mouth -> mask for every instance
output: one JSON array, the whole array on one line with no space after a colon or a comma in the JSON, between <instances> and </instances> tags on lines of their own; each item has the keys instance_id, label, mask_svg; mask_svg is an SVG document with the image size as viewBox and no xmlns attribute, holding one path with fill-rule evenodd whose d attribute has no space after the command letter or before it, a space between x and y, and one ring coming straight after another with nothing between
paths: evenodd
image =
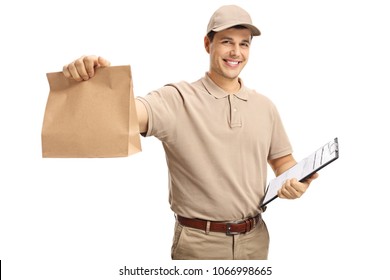
<instances>
[{"instance_id":1,"label":"mouth","mask_svg":"<svg viewBox=\"0 0 390 280\"><path fill-rule=\"evenodd\" d=\"M236 67L243 62L235 60L223 59L223 60L228 66L232 67Z\"/></svg>"}]
</instances>

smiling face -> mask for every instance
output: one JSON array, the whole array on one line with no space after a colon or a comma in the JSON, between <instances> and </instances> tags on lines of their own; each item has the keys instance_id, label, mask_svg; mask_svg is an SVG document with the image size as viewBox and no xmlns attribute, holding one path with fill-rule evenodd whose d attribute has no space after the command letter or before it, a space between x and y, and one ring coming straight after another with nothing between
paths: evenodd
<instances>
[{"instance_id":1,"label":"smiling face","mask_svg":"<svg viewBox=\"0 0 390 280\"><path fill-rule=\"evenodd\" d=\"M212 41L206 36L205 39L205 46L206 50L210 55L210 63L209 76L215 83L228 92L236 92L239 88L238 76L248 61L251 38L251 33L249 29L243 28L233 28L235 27L215 33L214 37Z\"/></svg>"}]
</instances>

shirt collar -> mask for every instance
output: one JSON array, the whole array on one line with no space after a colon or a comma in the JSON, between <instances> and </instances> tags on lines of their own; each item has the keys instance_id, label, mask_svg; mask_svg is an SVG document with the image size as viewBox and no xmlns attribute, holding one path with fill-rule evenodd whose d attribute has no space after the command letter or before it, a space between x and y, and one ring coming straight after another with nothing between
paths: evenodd
<instances>
[{"instance_id":1,"label":"shirt collar","mask_svg":"<svg viewBox=\"0 0 390 280\"><path fill-rule=\"evenodd\" d=\"M230 94L226 92L216 84L212 80L207 73L206 73L202 80L202 82L208 93L218 99L225 98ZM239 78L239 81L241 85L240 90L236 93L232 94L234 95L238 98L242 100L247 101L248 97L248 91L245 87L243 82L241 78Z\"/></svg>"}]
</instances>

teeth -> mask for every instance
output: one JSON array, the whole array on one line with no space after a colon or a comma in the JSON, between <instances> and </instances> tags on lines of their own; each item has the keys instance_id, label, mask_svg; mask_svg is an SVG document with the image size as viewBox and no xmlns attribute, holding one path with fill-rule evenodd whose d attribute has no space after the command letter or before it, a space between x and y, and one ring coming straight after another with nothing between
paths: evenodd
<instances>
[{"instance_id":1,"label":"teeth","mask_svg":"<svg viewBox=\"0 0 390 280\"><path fill-rule=\"evenodd\" d=\"M237 61L227 61L229 64L234 65L238 65L239 62Z\"/></svg>"}]
</instances>

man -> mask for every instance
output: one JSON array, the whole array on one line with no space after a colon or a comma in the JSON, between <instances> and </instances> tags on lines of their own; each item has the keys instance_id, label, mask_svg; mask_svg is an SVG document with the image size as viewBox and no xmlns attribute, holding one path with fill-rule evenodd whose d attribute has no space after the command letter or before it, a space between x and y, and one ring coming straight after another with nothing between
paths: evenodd
<instances>
[{"instance_id":1,"label":"man","mask_svg":"<svg viewBox=\"0 0 390 280\"><path fill-rule=\"evenodd\" d=\"M253 36L260 36L260 30L252 24L250 15L240 7L229 4L218 9L211 17L204 40L205 49L210 57L210 67L205 76L193 83L182 82L165 86L142 97L136 99L137 111L141 134L145 136L154 136L161 140L166 154L169 173L169 188L171 208L177 217L172 248L172 259L266 259L268 254L269 237L265 223L262 219L259 204L264 196L268 162L277 176L296 163L292 155L292 149L276 108L268 98L244 86L239 74L248 62L250 48ZM84 56L63 67L63 72L66 77L81 81L92 78L96 67L103 67L111 65L105 58L94 56ZM300 197L307 189L311 181L319 175L316 174L302 184L294 179L286 181L277 195L282 198L294 199Z\"/></svg>"}]
</instances>

